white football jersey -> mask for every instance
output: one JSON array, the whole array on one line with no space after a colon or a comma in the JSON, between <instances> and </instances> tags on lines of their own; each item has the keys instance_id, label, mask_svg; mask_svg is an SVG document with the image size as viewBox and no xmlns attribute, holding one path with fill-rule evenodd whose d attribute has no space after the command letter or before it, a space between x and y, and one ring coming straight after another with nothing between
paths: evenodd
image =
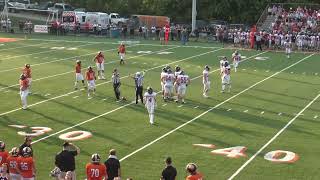
<instances>
[{"instance_id":1,"label":"white football jersey","mask_svg":"<svg viewBox=\"0 0 320 180\"><path fill-rule=\"evenodd\" d=\"M181 71L177 71L174 73L176 77L179 75L180 75Z\"/></svg>"},{"instance_id":2,"label":"white football jersey","mask_svg":"<svg viewBox=\"0 0 320 180\"><path fill-rule=\"evenodd\" d=\"M203 73L203 82L208 82L209 80L209 72L206 70L204 70Z\"/></svg>"},{"instance_id":3,"label":"white football jersey","mask_svg":"<svg viewBox=\"0 0 320 180\"><path fill-rule=\"evenodd\" d=\"M156 101L156 93L154 92L151 94L150 94L147 92L144 94L145 100L146 105L155 105Z\"/></svg>"},{"instance_id":4,"label":"white football jersey","mask_svg":"<svg viewBox=\"0 0 320 180\"><path fill-rule=\"evenodd\" d=\"M241 59L241 55L240 54L236 55L235 53L232 54L233 60L234 61L240 61Z\"/></svg>"},{"instance_id":5,"label":"white football jersey","mask_svg":"<svg viewBox=\"0 0 320 180\"><path fill-rule=\"evenodd\" d=\"M187 84L189 80L189 76L187 75L178 75L177 80L177 82L180 83L178 84L183 86L187 85Z\"/></svg>"},{"instance_id":6,"label":"white football jersey","mask_svg":"<svg viewBox=\"0 0 320 180\"><path fill-rule=\"evenodd\" d=\"M165 84L173 84L173 83L175 79L175 78L174 74L167 74L164 76Z\"/></svg>"}]
</instances>

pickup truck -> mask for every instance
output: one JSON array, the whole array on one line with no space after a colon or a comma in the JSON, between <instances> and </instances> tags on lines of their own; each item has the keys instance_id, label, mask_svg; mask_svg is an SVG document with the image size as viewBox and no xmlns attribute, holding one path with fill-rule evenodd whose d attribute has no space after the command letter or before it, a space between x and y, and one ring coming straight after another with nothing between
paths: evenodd
<instances>
[{"instance_id":1,"label":"pickup truck","mask_svg":"<svg viewBox=\"0 0 320 180\"><path fill-rule=\"evenodd\" d=\"M128 19L123 18L122 19L118 13L110 13L109 17L110 21L110 24L116 24L118 25L127 23Z\"/></svg>"}]
</instances>

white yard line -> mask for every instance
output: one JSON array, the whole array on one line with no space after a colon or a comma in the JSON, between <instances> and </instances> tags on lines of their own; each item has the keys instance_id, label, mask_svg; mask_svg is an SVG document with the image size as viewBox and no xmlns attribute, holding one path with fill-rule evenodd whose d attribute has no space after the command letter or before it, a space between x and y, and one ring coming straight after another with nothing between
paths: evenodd
<instances>
[{"instance_id":1,"label":"white yard line","mask_svg":"<svg viewBox=\"0 0 320 180\"><path fill-rule=\"evenodd\" d=\"M59 42L72 42L83 43L100 44L120 44L118 43L122 41L116 42L102 42L96 41L98 42L92 41L81 41L77 40L73 41L74 40L54 40L36 39L27 39L31 41L37 40L36 41ZM156 46L163 47L167 46L170 47L179 47L196 48L204 48L209 49L220 48L222 47L218 47L212 46L213 47L207 46L200 46L182 45L164 45L156 44L142 43L138 42L140 43L134 43L134 44L150 46L153 46L158 47ZM134 42L136 41L131 41Z\"/></svg>"},{"instance_id":2,"label":"white yard line","mask_svg":"<svg viewBox=\"0 0 320 180\"><path fill-rule=\"evenodd\" d=\"M82 55L74 56L66 58L59 59L51 61L49 61L41 63L33 64L31 65L32 67L41 65L46 64L48 64L61 61L72 59L83 57L91 55L93 55L97 54L97 50L96 52L84 54ZM5 72L11 71L19 69L21 69L21 66L19 67L3 70L0 70L0 73ZM108 49L103 51L103 52L107 52L115 50L119 49L118 48L114 48L112 49ZM132 46L127 46L127 48L130 47L137 46L135 45L130 45ZM52 58L55 59L57 58Z\"/></svg>"},{"instance_id":3,"label":"white yard line","mask_svg":"<svg viewBox=\"0 0 320 180\"><path fill-rule=\"evenodd\" d=\"M170 65L174 63L179 62L185 61L190 59L208 54L214 52L218 51L222 49L224 49L223 48L215 50L211 51L210 51L203 53L197 55L191 56L187 58L182 59L158 66L156 66L152 68L147 69L146 71L150 71L164 66L165 65ZM54 100L59 98L69 96L67 95L73 94L79 91L71 91L71 92L54 97L52 97L52 98L37 102L38 103L31 104L27 107L32 107L46 102ZM17 108L6 112L1 113L0 116L6 115L17 111L21 110L21 108ZM164 51L169 49L173 49L178 47L172 47L170 48L169 48L158 51L151 53L152 54ZM151 54L141 54L143 55L139 55L131 57L129 58L135 58L143 56L149 55ZM105 84L111 83L111 81L108 81L95 85L98 86ZM120 78L122 79L130 77L131 76L127 75ZM85 89L80 89L83 90Z\"/></svg>"},{"instance_id":4,"label":"white yard line","mask_svg":"<svg viewBox=\"0 0 320 180\"><path fill-rule=\"evenodd\" d=\"M282 133L297 119L300 115L316 101L320 96L320 94L318 94L315 98L304 107L296 116L292 119L279 131L264 145L248 160L227 180L231 180L235 178L250 162L254 160L254 158L258 155L268 146Z\"/></svg>"},{"instance_id":5,"label":"white yard line","mask_svg":"<svg viewBox=\"0 0 320 180\"><path fill-rule=\"evenodd\" d=\"M39 46L45 44L49 44L47 42L45 43L35 44L22 46L14 47L10 48L0 49L0 51L4 51L9 50L19 49L28 47Z\"/></svg>"},{"instance_id":6,"label":"white yard line","mask_svg":"<svg viewBox=\"0 0 320 180\"><path fill-rule=\"evenodd\" d=\"M54 50L50 50L38 52L34 53L26 54L15 56L11 56L6 58L2 58L1 60L5 60L18 58L21 57L30 56L34 55L47 53L57 51L62 51L58 49L52 49ZM84 45L74 46L75 47L79 47L88 46L92 44L82 44Z\"/></svg>"},{"instance_id":7,"label":"white yard line","mask_svg":"<svg viewBox=\"0 0 320 180\"><path fill-rule=\"evenodd\" d=\"M258 85L267 80L271 78L292 67L309 58L315 54L312 54L300 60L281 70L254 84L240 92L236 94L224 101L220 103L206 111L202 113L194 118L179 126L163 135L159 137L147 144L129 154L123 157L123 158L119 160L122 161L132 156L150 146L157 142L173 133L187 125L191 123L200 118L208 113L224 104L229 101L244 93Z\"/></svg>"}]
</instances>

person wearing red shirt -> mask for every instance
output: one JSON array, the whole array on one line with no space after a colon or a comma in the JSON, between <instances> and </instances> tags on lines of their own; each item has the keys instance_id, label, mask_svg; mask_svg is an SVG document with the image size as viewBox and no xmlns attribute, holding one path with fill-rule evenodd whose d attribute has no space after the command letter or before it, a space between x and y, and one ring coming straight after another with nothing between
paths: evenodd
<instances>
[{"instance_id":1,"label":"person wearing red shirt","mask_svg":"<svg viewBox=\"0 0 320 180\"><path fill-rule=\"evenodd\" d=\"M186 178L186 180L204 180L203 175L201 173L197 172L197 165L194 163L189 163L188 165L187 163L186 170L189 175Z\"/></svg>"},{"instance_id":2,"label":"person wearing red shirt","mask_svg":"<svg viewBox=\"0 0 320 180\"><path fill-rule=\"evenodd\" d=\"M2 141L0 141L0 172L1 174L3 170L2 165L7 162L7 157L8 159L9 154L5 149L5 143Z\"/></svg>"},{"instance_id":3,"label":"person wearing red shirt","mask_svg":"<svg viewBox=\"0 0 320 180\"><path fill-rule=\"evenodd\" d=\"M107 170L105 165L100 163L101 158L99 154L93 154L91 158L92 162L87 164L86 167L86 172L87 180L103 180L103 179L107 180L108 178L107 173L106 175Z\"/></svg>"},{"instance_id":4,"label":"person wearing red shirt","mask_svg":"<svg viewBox=\"0 0 320 180\"><path fill-rule=\"evenodd\" d=\"M98 79L105 79L104 74L104 64L105 58L101 51L100 50L96 56L95 56L94 60L96 64L98 73Z\"/></svg>"},{"instance_id":5,"label":"person wearing red shirt","mask_svg":"<svg viewBox=\"0 0 320 180\"><path fill-rule=\"evenodd\" d=\"M95 88L95 82L96 78L95 73L92 68L93 67L89 66L86 72L86 78L88 85L88 98L91 99L91 93L94 94L95 94L96 89Z\"/></svg>"},{"instance_id":6,"label":"person wearing red shirt","mask_svg":"<svg viewBox=\"0 0 320 180\"><path fill-rule=\"evenodd\" d=\"M75 90L79 89L78 88L78 82L81 81L84 88L85 86L84 78L81 72L81 62L82 61L78 60L77 59L75 67L76 79L75 83L74 87L75 85Z\"/></svg>"},{"instance_id":7,"label":"person wearing red shirt","mask_svg":"<svg viewBox=\"0 0 320 180\"><path fill-rule=\"evenodd\" d=\"M27 109L27 97L29 93L29 82L27 77L23 74L21 74L20 77L20 82L19 80L20 88L20 94L22 105L22 109Z\"/></svg>"},{"instance_id":8,"label":"person wearing red shirt","mask_svg":"<svg viewBox=\"0 0 320 180\"><path fill-rule=\"evenodd\" d=\"M31 93L31 85L32 81L31 72L31 68L30 64L25 64L25 66L22 71L22 74L24 74L28 81L28 86L29 84L28 90L29 88L29 93Z\"/></svg>"},{"instance_id":9,"label":"person wearing red shirt","mask_svg":"<svg viewBox=\"0 0 320 180\"><path fill-rule=\"evenodd\" d=\"M31 152L32 152L31 148L27 147L24 147L22 153L23 153L21 158L20 156L18 159L18 171L22 178L22 180L35 180L36 171L35 164L35 163L32 156L31 157Z\"/></svg>"},{"instance_id":10,"label":"person wearing red shirt","mask_svg":"<svg viewBox=\"0 0 320 180\"><path fill-rule=\"evenodd\" d=\"M18 169L19 150L19 148L15 147L10 151L10 154L7 159L8 168L9 172L9 177L10 175L11 180L20 180L21 178L20 174L19 174L17 169Z\"/></svg>"},{"instance_id":11,"label":"person wearing red shirt","mask_svg":"<svg viewBox=\"0 0 320 180\"><path fill-rule=\"evenodd\" d=\"M120 58L120 65L125 64L125 60L124 62L125 59L125 57L126 49L124 43L121 43L118 49L118 54Z\"/></svg>"}]
</instances>

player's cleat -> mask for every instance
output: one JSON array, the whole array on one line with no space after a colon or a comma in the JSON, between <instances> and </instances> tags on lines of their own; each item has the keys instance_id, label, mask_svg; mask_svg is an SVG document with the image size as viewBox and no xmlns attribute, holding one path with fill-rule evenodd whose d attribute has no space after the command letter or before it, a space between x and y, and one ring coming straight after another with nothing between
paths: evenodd
<instances>
[{"instance_id":1,"label":"player's cleat","mask_svg":"<svg viewBox=\"0 0 320 180\"><path fill-rule=\"evenodd\" d=\"M203 96L204 98L208 98L210 96L207 96L204 92Z\"/></svg>"},{"instance_id":2,"label":"player's cleat","mask_svg":"<svg viewBox=\"0 0 320 180\"><path fill-rule=\"evenodd\" d=\"M221 93L225 93L224 89L223 91L222 89Z\"/></svg>"},{"instance_id":3,"label":"player's cleat","mask_svg":"<svg viewBox=\"0 0 320 180\"><path fill-rule=\"evenodd\" d=\"M105 78L102 74L101 79L105 80Z\"/></svg>"},{"instance_id":4,"label":"player's cleat","mask_svg":"<svg viewBox=\"0 0 320 180\"><path fill-rule=\"evenodd\" d=\"M75 86L74 90L78 90L77 86L76 88Z\"/></svg>"},{"instance_id":5,"label":"player's cleat","mask_svg":"<svg viewBox=\"0 0 320 180\"><path fill-rule=\"evenodd\" d=\"M175 100L176 103L179 103L179 100Z\"/></svg>"},{"instance_id":6,"label":"player's cleat","mask_svg":"<svg viewBox=\"0 0 320 180\"><path fill-rule=\"evenodd\" d=\"M102 79L100 78L102 77L98 76L98 80Z\"/></svg>"},{"instance_id":7,"label":"player's cleat","mask_svg":"<svg viewBox=\"0 0 320 180\"><path fill-rule=\"evenodd\" d=\"M186 103L183 99L182 102L182 104L185 104Z\"/></svg>"}]
</instances>

